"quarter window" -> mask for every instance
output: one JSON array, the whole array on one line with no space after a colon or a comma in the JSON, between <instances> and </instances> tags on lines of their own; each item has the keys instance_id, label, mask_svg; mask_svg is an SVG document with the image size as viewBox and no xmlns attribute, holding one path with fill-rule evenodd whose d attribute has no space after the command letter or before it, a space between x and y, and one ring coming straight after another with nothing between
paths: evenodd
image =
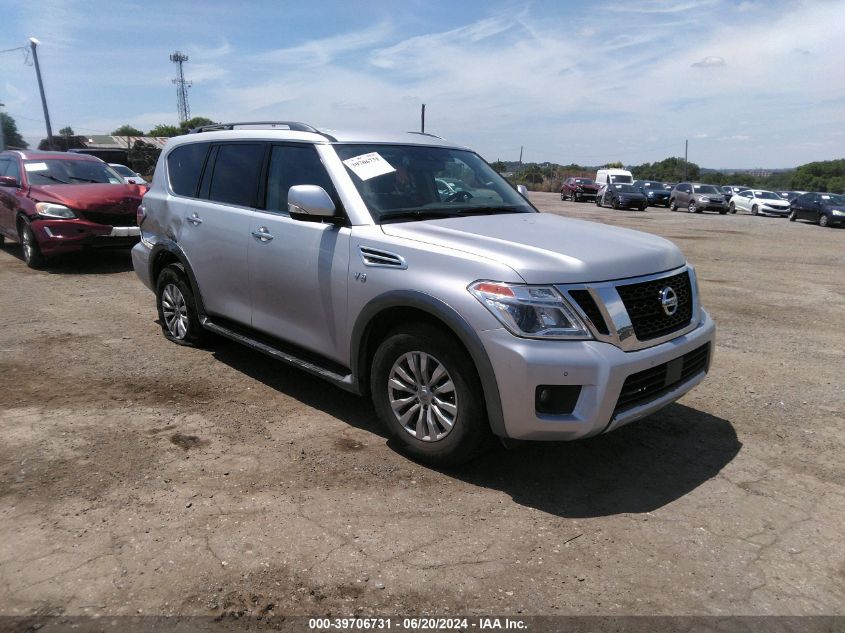
<instances>
[{"instance_id":1,"label":"quarter window","mask_svg":"<svg viewBox=\"0 0 845 633\"><path fill-rule=\"evenodd\" d=\"M180 146L171 151L167 158L168 171L171 188L177 195L195 197L198 181L209 145L208 143L193 143Z\"/></svg>"},{"instance_id":2,"label":"quarter window","mask_svg":"<svg viewBox=\"0 0 845 633\"><path fill-rule=\"evenodd\" d=\"M255 205L255 201L259 175L261 171L265 148L263 144L229 144L220 146L214 164L212 177L209 192L209 199L215 201L228 204L251 207Z\"/></svg>"}]
</instances>

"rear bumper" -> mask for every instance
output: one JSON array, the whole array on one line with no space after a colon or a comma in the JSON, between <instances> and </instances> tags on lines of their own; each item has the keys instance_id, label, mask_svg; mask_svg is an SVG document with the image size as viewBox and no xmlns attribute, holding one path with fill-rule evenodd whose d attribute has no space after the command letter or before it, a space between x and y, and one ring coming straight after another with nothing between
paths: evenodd
<instances>
[{"instance_id":1,"label":"rear bumper","mask_svg":"<svg viewBox=\"0 0 845 633\"><path fill-rule=\"evenodd\" d=\"M149 289L155 291L151 277L150 261L151 249L142 241L141 241L133 247L131 251L131 256L134 269L141 282Z\"/></svg>"},{"instance_id":2,"label":"rear bumper","mask_svg":"<svg viewBox=\"0 0 845 633\"><path fill-rule=\"evenodd\" d=\"M715 343L715 325L706 312L702 311L702 320L697 328L668 342L635 352L625 352L611 344L595 341L543 341L517 338L503 329L482 332L482 340L495 372L501 400L506 433L509 438L532 440L574 440L609 431L649 415L676 400L703 380L709 368ZM655 393L654 398L636 402L636 406L616 408L626 380L630 376L675 360L710 343L708 363L702 370ZM535 392L539 385L578 385L582 389L571 414L546 414L536 412Z\"/></svg>"},{"instance_id":3,"label":"rear bumper","mask_svg":"<svg viewBox=\"0 0 845 633\"><path fill-rule=\"evenodd\" d=\"M80 251L89 248L129 248L138 242L140 233L138 227L130 226L115 227L107 225L98 224L79 219L61 220L36 219L31 222L30 226L35 236L42 253L47 256Z\"/></svg>"}]
</instances>

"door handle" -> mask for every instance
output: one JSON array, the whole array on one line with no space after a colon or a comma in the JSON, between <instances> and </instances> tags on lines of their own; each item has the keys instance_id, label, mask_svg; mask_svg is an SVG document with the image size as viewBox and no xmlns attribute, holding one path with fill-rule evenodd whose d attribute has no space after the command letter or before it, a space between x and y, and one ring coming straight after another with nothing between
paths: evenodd
<instances>
[{"instance_id":1,"label":"door handle","mask_svg":"<svg viewBox=\"0 0 845 633\"><path fill-rule=\"evenodd\" d=\"M202 223L204 221L195 213L194 213L186 219L188 220L187 221L191 223L195 226L196 226Z\"/></svg>"},{"instance_id":2,"label":"door handle","mask_svg":"<svg viewBox=\"0 0 845 633\"><path fill-rule=\"evenodd\" d=\"M263 242L267 242L271 241L274 237L268 230L266 227L261 227L256 231L252 231L252 236L259 240Z\"/></svg>"}]
</instances>

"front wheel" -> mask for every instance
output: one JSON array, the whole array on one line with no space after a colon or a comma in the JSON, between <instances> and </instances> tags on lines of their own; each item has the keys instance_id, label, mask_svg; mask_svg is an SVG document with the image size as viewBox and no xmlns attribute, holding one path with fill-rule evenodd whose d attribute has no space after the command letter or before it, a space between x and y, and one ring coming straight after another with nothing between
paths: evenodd
<instances>
[{"instance_id":1,"label":"front wheel","mask_svg":"<svg viewBox=\"0 0 845 633\"><path fill-rule=\"evenodd\" d=\"M788 216L789 221L794 223L797 219L797 215L795 211L791 210Z\"/></svg>"},{"instance_id":2,"label":"front wheel","mask_svg":"<svg viewBox=\"0 0 845 633\"><path fill-rule=\"evenodd\" d=\"M483 449L491 435L485 413L481 386L471 359L456 341L437 328L426 324L411 324L390 334L379 346L372 360L370 388L375 408L381 420L406 453L430 464L445 466L463 463L473 458Z\"/></svg>"},{"instance_id":3,"label":"front wheel","mask_svg":"<svg viewBox=\"0 0 845 633\"><path fill-rule=\"evenodd\" d=\"M729 211L730 213L735 214L737 211L735 204L736 203L731 202L729 205Z\"/></svg>"},{"instance_id":4,"label":"front wheel","mask_svg":"<svg viewBox=\"0 0 845 633\"><path fill-rule=\"evenodd\" d=\"M673 212L678 210L678 208L675 200L671 199L669 202L668 207Z\"/></svg>"},{"instance_id":5,"label":"front wheel","mask_svg":"<svg viewBox=\"0 0 845 633\"><path fill-rule=\"evenodd\" d=\"M621 207L619 207L619 202L617 198L613 198L611 202L611 205L613 209L617 210Z\"/></svg>"},{"instance_id":6,"label":"front wheel","mask_svg":"<svg viewBox=\"0 0 845 633\"><path fill-rule=\"evenodd\" d=\"M642 211L646 211L648 205L646 204L648 203L642 203L639 208L641 212Z\"/></svg>"},{"instance_id":7,"label":"front wheel","mask_svg":"<svg viewBox=\"0 0 845 633\"><path fill-rule=\"evenodd\" d=\"M759 209L757 205L753 205L751 210L751 214L755 216L759 215Z\"/></svg>"},{"instance_id":8,"label":"front wheel","mask_svg":"<svg viewBox=\"0 0 845 633\"><path fill-rule=\"evenodd\" d=\"M22 247L24 260L27 266L34 269L41 268L45 262L45 258L42 253L32 228L26 222L22 222L20 226L20 240Z\"/></svg>"},{"instance_id":9,"label":"front wheel","mask_svg":"<svg viewBox=\"0 0 845 633\"><path fill-rule=\"evenodd\" d=\"M563 201L567 198L566 197L563 191L561 191L560 196L561 201Z\"/></svg>"},{"instance_id":10,"label":"front wheel","mask_svg":"<svg viewBox=\"0 0 845 633\"><path fill-rule=\"evenodd\" d=\"M828 216L824 214L820 214L819 219L819 226L822 227L828 227L829 223Z\"/></svg>"},{"instance_id":11,"label":"front wheel","mask_svg":"<svg viewBox=\"0 0 845 633\"><path fill-rule=\"evenodd\" d=\"M602 206L601 201L601 196L597 196L595 200L595 203L597 207L601 207Z\"/></svg>"},{"instance_id":12,"label":"front wheel","mask_svg":"<svg viewBox=\"0 0 845 633\"><path fill-rule=\"evenodd\" d=\"M690 201L688 207L688 212L692 214L692 213L696 213L698 212L698 208L695 202L696 201Z\"/></svg>"},{"instance_id":13,"label":"front wheel","mask_svg":"<svg viewBox=\"0 0 845 633\"><path fill-rule=\"evenodd\" d=\"M206 334L201 325L193 293L183 266L179 264L173 264L166 267L158 277L156 288L157 306L160 324L164 335L167 339L182 345L199 346L204 341Z\"/></svg>"}]
</instances>

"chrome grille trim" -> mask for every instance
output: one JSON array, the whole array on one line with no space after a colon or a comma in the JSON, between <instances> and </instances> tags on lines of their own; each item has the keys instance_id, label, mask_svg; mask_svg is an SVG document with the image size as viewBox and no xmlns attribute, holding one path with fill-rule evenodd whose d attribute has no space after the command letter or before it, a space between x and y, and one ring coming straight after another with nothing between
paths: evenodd
<instances>
[{"instance_id":1,"label":"chrome grille trim","mask_svg":"<svg viewBox=\"0 0 845 633\"><path fill-rule=\"evenodd\" d=\"M571 304L585 320L596 340L609 343L627 352L634 351L656 346L679 337L695 329L701 322L701 314L696 276L693 266L685 265L679 268L651 275L587 284L569 284L556 286L569 300ZM630 318L616 286L635 284L672 277L687 271L690 282L692 298L692 315L688 325L664 336L642 341L637 338ZM584 289L591 294L607 325L610 333L605 335L596 330L578 303L569 294L569 290Z\"/></svg>"}]
</instances>

